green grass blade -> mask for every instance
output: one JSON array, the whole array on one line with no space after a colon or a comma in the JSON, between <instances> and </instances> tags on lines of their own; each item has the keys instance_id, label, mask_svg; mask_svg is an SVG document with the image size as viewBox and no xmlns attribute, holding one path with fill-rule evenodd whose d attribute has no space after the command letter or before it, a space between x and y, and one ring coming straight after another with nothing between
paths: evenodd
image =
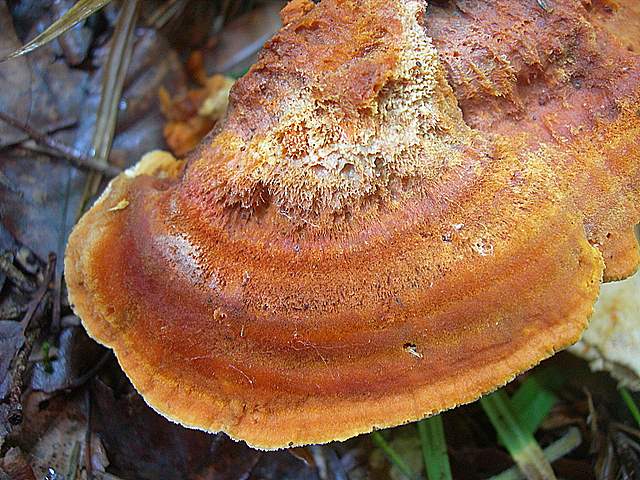
<instances>
[{"instance_id":1,"label":"green grass blade","mask_svg":"<svg viewBox=\"0 0 640 480\"><path fill-rule=\"evenodd\" d=\"M577 427L570 427L567 433L562 437L544 449L543 453L546 459L551 463L565 456L579 446L582 442L582 438L580 431ZM525 478L523 474L517 466L509 469L491 478L490 480L521 480Z\"/></svg>"},{"instance_id":2,"label":"green grass blade","mask_svg":"<svg viewBox=\"0 0 640 480\"><path fill-rule=\"evenodd\" d=\"M22 47L1 60L2 61L20 56L32 51L53 40L71 28L108 4L112 0L79 0L76 4L67 11L62 17L57 20L45 30Z\"/></svg>"},{"instance_id":3,"label":"green grass blade","mask_svg":"<svg viewBox=\"0 0 640 480\"><path fill-rule=\"evenodd\" d=\"M541 448L531 433L523 429L518 422L517 417L511 406L510 399L504 391L500 390L480 399L482 407L517 465L529 480L555 480L555 475Z\"/></svg>"},{"instance_id":4,"label":"green grass blade","mask_svg":"<svg viewBox=\"0 0 640 480\"><path fill-rule=\"evenodd\" d=\"M417 476L399 454L389 445L380 432L372 432L371 437L375 445L382 450L392 464L408 479L415 480Z\"/></svg>"},{"instance_id":5,"label":"green grass blade","mask_svg":"<svg viewBox=\"0 0 640 480\"><path fill-rule=\"evenodd\" d=\"M427 476L429 480L451 480L452 478L442 418L440 414L423 420L417 423L418 432L420 437Z\"/></svg>"},{"instance_id":6,"label":"green grass blade","mask_svg":"<svg viewBox=\"0 0 640 480\"><path fill-rule=\"evenodd\" d=\"M559 386L563 383L563 378L559 375L552 371L547 370L534 373L528 376L516 392L511 399L511 406L518 422L522 429L531 434L535 432L549 413L558 400L557 396L553 392L551 388Z\"/></svg>"},{"instance_id":7,"label":"green grass blade","mask_svg":"<svg viewBox=\"0 0 640 480\"><path fill-rule=\"evenodd\" d=\"M626 387L620 387L620 394L636 423L640 426L640 410L634 400L631 394Z\"/></svg>"}]
</instances>

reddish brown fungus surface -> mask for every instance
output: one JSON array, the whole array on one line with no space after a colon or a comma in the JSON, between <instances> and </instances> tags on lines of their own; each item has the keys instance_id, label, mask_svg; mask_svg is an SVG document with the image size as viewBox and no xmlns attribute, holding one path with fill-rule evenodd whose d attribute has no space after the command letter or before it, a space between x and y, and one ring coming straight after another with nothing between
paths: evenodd
<instances>
[{"instance_id":1,"label":"reddish brown fungus surface","mask_svg":"<svg viewBox=\"0 0 640 480\"><path fill-rule=\"evenodd\" d=\"M431 5L419 0L324 0L316 6L306 0L295 0L284 10L284 27L266 46L257 64L232 88L226 121L183 163L157 153L144 158L135 170L119 176L73 231L67 250L66 275L71 299L91 336L114 349L123 368L146 400L162 414L187 426L226 433L261 449L330 441L413 420L476 399L578 339L586 325L602 281L627 277L638 267L639 255L632 227L640 221L640 58L637 52L640 17L635 1L563 0L544 11L535 0L458 1Z\"/></svg>"}]
</instances>

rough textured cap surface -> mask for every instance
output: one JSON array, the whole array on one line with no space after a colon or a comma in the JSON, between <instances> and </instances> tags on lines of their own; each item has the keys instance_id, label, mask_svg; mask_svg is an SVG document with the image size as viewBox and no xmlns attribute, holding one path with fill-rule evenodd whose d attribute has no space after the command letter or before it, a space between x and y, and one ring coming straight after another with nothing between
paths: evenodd
<instances>
[{"instance_id":1,"label":"rough textured cap surface","mask_svg":"<svg viewBox=\"0 0 640 480\"><path fill-rule=\"evenodd\" d=\"M640 56L640 14L634 0L616 2L563 0L544 10L536 0L494 0L443 2L368 0L324 0L318 5L296 0L283 11L284 28L267 44L257 64L232 89L227 120L184 164L160 153L146 157L135 170L119 176L73 231L67 250L66 272L70 298L91 336L114 349L122 366L149 405L183 425L227 433L262 449L325 442L411 421L477 398L580 338L603 280L627 277L637 268L639 257L632 226L640 220Z\"/></svg>"}]
</instances>

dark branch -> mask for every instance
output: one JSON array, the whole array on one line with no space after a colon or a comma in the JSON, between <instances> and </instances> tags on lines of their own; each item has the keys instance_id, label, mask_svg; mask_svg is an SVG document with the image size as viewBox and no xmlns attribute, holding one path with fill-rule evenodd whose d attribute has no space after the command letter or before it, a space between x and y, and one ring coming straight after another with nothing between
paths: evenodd
<instances>
[{"instance_id":1,"label":"dark branch","mask_svg":"<svg viewBox=\"0 0 640 480\"><path fill-rule=\"evenodd\" d=\"M21 123L14 118L0 111L0 120L17 129L23 132L37 143L52 150L62 158L66 159L75 166L79 168L95 171L109 177L113 177L121 173L121 169L109 164L104 164L96 159L82 154L78 152L74 149L62 143L55 140L47 135Z\"/></svg>"}]
</instances>

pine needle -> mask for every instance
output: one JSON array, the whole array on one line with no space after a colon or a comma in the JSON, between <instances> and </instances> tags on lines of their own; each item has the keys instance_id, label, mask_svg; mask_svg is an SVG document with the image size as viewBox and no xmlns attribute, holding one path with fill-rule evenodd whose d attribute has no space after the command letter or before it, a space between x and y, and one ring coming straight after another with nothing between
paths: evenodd
<instances>
[{"instance_id":1,"label":"pine needle","mask_svg":"<svg viewBox=\"0 0 640 480\"><path fill-rule=\"evenodd\" d=\"M133 53L135 28L139 13L139 0L128 0L122 4L118 17L108 57L103 69L103 76L100 103L98 108L95 128L92 143L92 149L91 156L106 167L115 132L118 112L126 75ZM88 177L77 217L82 214L89 198L97 193L102 177L99 173L92 173Z\"/></svg>"},{"instance_id":2,"label":"pine needle","mask_svg":"<svg viewBox=\"0 0 640 480\"><path fill-rule=\"evenodd\" d=\"M3 61L17 57L28 53L53 40L108 4L112 0L80 0L61 17L41 33L22 47L0 60Z\"/></svg>"},{"instance_id":3,"label":"pine needle","mask_svg":"<svg viewBox=\"0 0 640 480\"><path fill-rule=\"evenodd\" d=\"M158 30L163 28L166 25L174 18L180 15L185 9L188 3L188 0L167 0L155 10L152 13L145 23L150 27Z\"/></svg>"},{"instance_id":4,"label":"pine needle","mask_svg":"<svg viewBox=\"0 0 640 480\"><path fill-rule=\"evenodd\" d=\"M80 443L76 441L72 449L67 466L67 470L65 478L69 480L75 480L77 477L79 463L80 447Z\"/></svg>"}]
</instances>

